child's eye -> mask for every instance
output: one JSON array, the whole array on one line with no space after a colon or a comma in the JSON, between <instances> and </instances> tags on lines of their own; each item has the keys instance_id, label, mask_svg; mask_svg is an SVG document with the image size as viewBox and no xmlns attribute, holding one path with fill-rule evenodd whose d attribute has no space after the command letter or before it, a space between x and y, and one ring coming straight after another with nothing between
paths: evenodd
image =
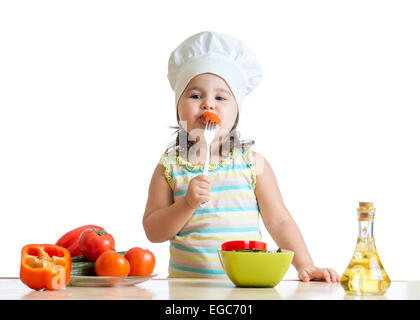
<instances>
[{"instance_id":1,"label":"child's eye","mask_svg":"<svg viewBox=\"0 0 420 320\"><path fill-rule=\"evenodd\" d=\"M202 97L200 95L196 94L192 95L191 94L190 98L195 99L199 99Z\"/></svg>"},{"instance_id":2,"label":"child's eye","mask_svg":"<svg viewBox=\"0 0 420 320\"><path fill-rule=\"evenodd\" d=\"M215 98L217 99L215 100L219 100L222 101L226 100L226 98L219 96Z\"/></svg>"}]
</instances>

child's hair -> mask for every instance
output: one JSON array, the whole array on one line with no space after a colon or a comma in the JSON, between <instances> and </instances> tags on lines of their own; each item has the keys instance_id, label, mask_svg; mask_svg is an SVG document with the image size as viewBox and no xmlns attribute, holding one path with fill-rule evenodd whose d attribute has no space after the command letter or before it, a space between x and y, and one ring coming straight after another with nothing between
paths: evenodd
<instances>
[{"instance_id":1,"label":"child's hair","mask_svg":"<svg viewBox=\"0 0 420 320\"><path fill-rule=\"evenodd\" d=\"M191 147L197 142L192 139L190 139L190 135L184 129L181 125L176 126L170 126L171 129L177 129L172 135L176 134L177 136L175 140L168 146L165 152L167 153L174 152L178 154L184 154L188 155ZM251 139L249 140L240 140L240 133L236 130L239 120L239 113L238 113L234 124L231 130L222 143L223 144L229 140L229 152L232 152L234 148L244 150L249 147L255 144L255 141ZM180 142L180 136L186 137L186 150ZM223 156L222 154L223 148L220 148L219 156ZM179 117L177 113L177 119L179 124Z\"/></svg>"}]
</instances>

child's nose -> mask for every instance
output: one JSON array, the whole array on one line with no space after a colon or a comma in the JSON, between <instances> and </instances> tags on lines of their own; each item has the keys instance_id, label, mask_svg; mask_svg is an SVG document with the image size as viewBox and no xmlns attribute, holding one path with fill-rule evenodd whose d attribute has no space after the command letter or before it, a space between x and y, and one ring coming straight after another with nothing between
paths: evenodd
<instances>
[{"instance_id":1,"label":"child's nose","mask_svg":"<svg viewBox=\"0 0 420 320\"><path fill-rule=\"evenodd\" d=\"M215 108L215 106L213 104L205 103L201 105L201 109L206 110L214 110Z\"/></svg>"}]
</instances>

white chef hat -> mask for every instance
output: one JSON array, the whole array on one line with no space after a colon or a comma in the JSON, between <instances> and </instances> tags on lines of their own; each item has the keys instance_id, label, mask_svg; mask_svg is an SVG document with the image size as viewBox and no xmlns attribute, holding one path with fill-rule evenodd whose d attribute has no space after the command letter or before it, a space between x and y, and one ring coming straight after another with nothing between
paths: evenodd
<instances>
[{"instance_id":1,"label":"white chef hat","mask_svg":"<svg viewBox=\"0 0 420 320\"><path fill-rule=\"evenodd\" d=\"M229 35L213 32L201 32L186 39L171 53L168 64L168 77L171 87L175 93L175 105L177 106L180 97L191 79L200 74L205 73L212 73L217 75L224 79L229 86L236 100L240 113L244 97L250 93L262 80L262 71L254 54L242 41Z\"/></svg>"}]
</instances>

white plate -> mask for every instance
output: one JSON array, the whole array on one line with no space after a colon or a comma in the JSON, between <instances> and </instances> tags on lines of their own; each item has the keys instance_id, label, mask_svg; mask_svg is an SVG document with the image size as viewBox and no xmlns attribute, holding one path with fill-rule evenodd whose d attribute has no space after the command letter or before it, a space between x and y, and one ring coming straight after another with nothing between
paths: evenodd
<instances>
[{"instance_id":1,"label":"white plate","mask_svg":"<svg viewBox=\"0 0 420 320\"><path fill-rule=\"evenodd\" d=\"M158 275L155 273L153 273L149 276L140 276L118 277L92 276L71 276L70 279L69 286L90 287L101 287L124 286L130 286L138 284L151 279Z\"/></svg>"}]
</instances>

